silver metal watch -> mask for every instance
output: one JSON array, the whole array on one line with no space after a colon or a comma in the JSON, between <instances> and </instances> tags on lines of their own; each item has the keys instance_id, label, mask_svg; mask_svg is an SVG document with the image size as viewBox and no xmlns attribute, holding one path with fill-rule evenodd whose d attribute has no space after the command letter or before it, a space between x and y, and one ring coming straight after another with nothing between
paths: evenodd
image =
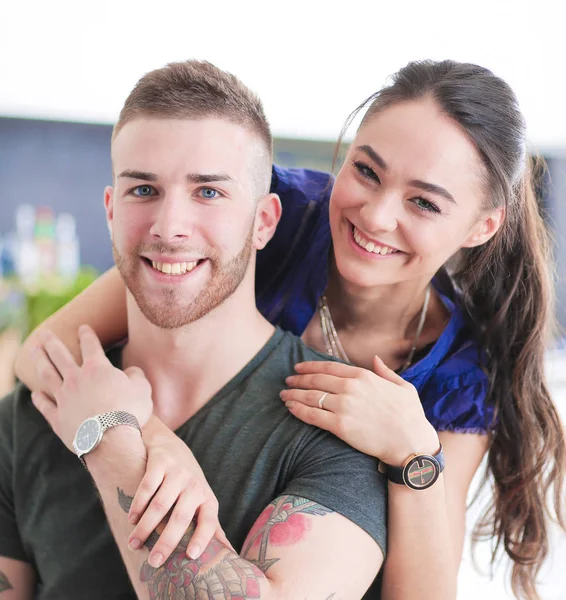
<instances>
[{"instance_id":1,"label":"silver metal watch","mask_svg":"<svg viewBox=\"0 0 566 600\"><path fill-rule=\"evenodd\" d=\"M85 468L87 467L83 456L93 451L99 444L105 431L113 427L120 425L125 425L133 427L141 431L139 423L136 417L130 413L123 411L114 411L103 413L87 419L79 426L73 442L73 447L76 454Z\"/></svg>"}]
</instances>

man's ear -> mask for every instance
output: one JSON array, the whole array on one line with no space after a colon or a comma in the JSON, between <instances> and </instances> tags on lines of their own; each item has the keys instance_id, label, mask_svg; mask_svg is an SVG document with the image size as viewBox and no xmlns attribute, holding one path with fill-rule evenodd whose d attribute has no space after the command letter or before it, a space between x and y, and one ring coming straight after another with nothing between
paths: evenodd
<instances>
[{"instance_id":1,"label":"man's ear","mask_svg":"<svg viewBox=\"0 0 566 600\"><path fill-rule=\"evenodd\" d=\"M107 226L112 240L113 234L112 235L113 230L112 226L113 220L113 191L114 191L112 186L106 186L104 192L104 202L106 213Z\"/></svg>"},{"instance_id":2,"label":"man's ear","mask_svg":"<svg viewBox=\"0 0 566 600\"><path fill-rule=\"evenodd\" d=\"M472 229L468 237L462 247L467 248L475 247L484 244L495 235L503 223L505 216L505 208L501 207L490 212L482 216Z\"/></svg>"},{"instance_id":3,"label":"man's ear","mask_svg":"<svg viewBox=\"0 0 566 600\"><path fill-rule=\"evenodd\" d=\"M263 249L271 239L274 234L282 213L282 206L278 195L271 193L259 200L256 210L256 214L254 238L254 247L258 250Z\"/></svg>"}]
</instances>

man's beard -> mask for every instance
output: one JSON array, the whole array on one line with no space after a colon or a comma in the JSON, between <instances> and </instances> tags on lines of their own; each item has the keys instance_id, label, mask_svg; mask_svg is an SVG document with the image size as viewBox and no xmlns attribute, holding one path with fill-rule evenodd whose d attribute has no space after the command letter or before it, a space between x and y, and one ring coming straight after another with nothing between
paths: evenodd
<instances>
[{"instance_id":1,"label":"man's beard","mask_svg":"<svg viewBox=\"0 0 566 600\"><path fill-rule=\"evenodd\" d=\"M207 257L211 268L211 276L206 286L195 299L188 304L182 304L182 291L178 286L164 287L161 301L151 301L146 297L139 275L141 267L141 253L150 251L166 253L173 257L176 251L163 244L147 246L139 246L134 249L129 260L123 257L112 242L114 261L126 285L146 319L154 325L164 329L176 329L200 319L216 308L236 291L245 276L249 264L252 251L253 223L243 248L238 255L225 264L220 264L218 257L213 254Z\"/></svg>"}]
</instances>

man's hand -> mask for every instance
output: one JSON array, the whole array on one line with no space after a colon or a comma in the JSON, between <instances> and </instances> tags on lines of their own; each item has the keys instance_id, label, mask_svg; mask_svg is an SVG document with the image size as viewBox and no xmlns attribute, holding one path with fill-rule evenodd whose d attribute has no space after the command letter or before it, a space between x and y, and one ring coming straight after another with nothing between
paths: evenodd
<instances>
[{"instance_id":1,"label":"man's hand","mask_svg":"<svg viewBox=\"0 0 566 600\"><path fill-rule=\"evenodd\" d=\"M42 346L36 350L36 369L48 394L40 392L32 394L33 403L46 419L55 432L69 449L73 451L73 441L77 430L83 421L98 414L117 410L129 412L136 417L141 427L146 424L152 413L151 387L140 368L134 367L122 371L112 366L94 332L88 326L82 326L79 330L79 339L83 361L80 367L63 343L52 333L48 331L42 333L40 338Z\"/></svg>"}]
</instances>

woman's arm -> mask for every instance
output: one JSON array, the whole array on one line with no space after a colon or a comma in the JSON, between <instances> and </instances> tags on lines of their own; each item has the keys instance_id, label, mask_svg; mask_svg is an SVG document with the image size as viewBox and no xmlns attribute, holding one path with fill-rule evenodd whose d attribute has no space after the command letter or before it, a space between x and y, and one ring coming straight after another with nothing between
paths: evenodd
<instances>
[{"instance_id":1,"label":"woman's arm","mask_svg":"<svg viewBox=\"0 0 566 600\"><path fill-rule=\"evenodd\" d=\"M446 465L445 471L430 489L417 491L394 483L389 483L388 553L383 572L383 600L411 600L416 597L423 600L454 600L456 596L457 577L460 564L465 533L466 500L469 486L487 448L488 438L484 435L441 432L439 437L442 442Z\"/></svg>"},{"instance_id":2,"label":"woman's arm","mask_svg":"<svg viewBox=\"0 0 566 600\"><path fill-rule=\"evenodd\" d=\"M85 323L92 327L105 347L126 337L127 331L126 299L125 286L117 269L113 267L99 278L79 295L44 322L26 339L16 359L15 370L19 379L33 391L44 391L34 365L33 351L41 345L38 341L39 332L47 329L53 331L71 351L77 361L81 358L78 340L78 327Z\"/></svg>"},{"instance_id":3,"label":"woman's arm","mask_svg":"<svg viewBox=\"0 0 566 600\"><path fill-rule=\"evenodd\" d=\"M372 371L335 362L305 362L294 366L298 375L287 378L286 382L290 389L281 392L281 398L292 413L303 421L330 431L360 451L375 457L390 465L401 466L413 452L434 454L442 441L447 468L433 486L424 490L414 490L399 484L389 483L388 551L383 570L382 600L455 600L458 574L465 532L466 499L469 486L487 448L488 438L482 435L442 432L438 434L427 419L416 389L391 370L376 357Z\"/></svg>"}]
</instances>

